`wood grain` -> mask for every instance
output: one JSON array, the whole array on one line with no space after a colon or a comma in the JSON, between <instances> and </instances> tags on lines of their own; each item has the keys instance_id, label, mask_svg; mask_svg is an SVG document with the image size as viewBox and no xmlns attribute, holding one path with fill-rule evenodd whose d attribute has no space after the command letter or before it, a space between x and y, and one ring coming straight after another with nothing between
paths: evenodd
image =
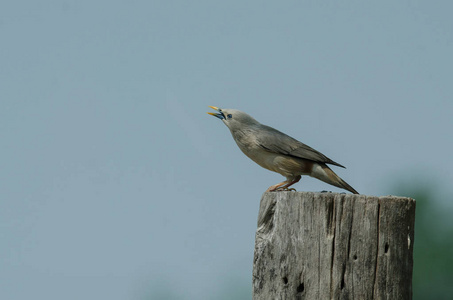
<instances>
[{"instance_id":1,"label":"wood grain","mask_svg":"<svg viewBox=\"0 0 453 300\"><path fill-rule=\"evenodd\" d=\"M415 210L415 200L409 198L388 196L384 197L330 193L292 192L272 192L264 194L261 200L255 244L253 275L253 300L283 299L412 299L412 276Z\"/></svg>"}]
</instances>

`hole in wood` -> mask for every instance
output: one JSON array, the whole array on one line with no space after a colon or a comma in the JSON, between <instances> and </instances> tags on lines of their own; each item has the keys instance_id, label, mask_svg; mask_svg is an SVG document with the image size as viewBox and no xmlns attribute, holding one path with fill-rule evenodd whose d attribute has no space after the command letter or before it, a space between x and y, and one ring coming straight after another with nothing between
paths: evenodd
<instances>
[{"instance_id":1,"label":"hole in wood","mask_svg":"<svg viewBox=\"0 0 453 300\"><path fill-rule=\"evenodd\" d=\"M283 282L285 285L288 284L288 279L286 276L282 278Z\"/></svg>"},{"instance_id":2,"label":"hole in wood","mask_svg":"<svg viewBox=\"0 0 453 300\"><path fill-rule=\"evenodd\" d=\"M358 256L357 258L357 255L354 255L353 258L355 260L357 260Z\"/></svg>"},{"instance_id":3,"label":"hole in wood","mask_svg":"<svg viewBox=\"0 0 453 300\"><path fill-rule=\"evenodd\" d=\"M385 253L387 254L389 250L389 244L387 243L385 243Z\"/></svg>"},{"instance_id":4,"label":"hole in wood","mask_svg":"<svg viewBox=\"0 0 453 300\"><path fill-rule=\"evenodd\" d=\"M340 289L343 290L345 286L344 278L342 278L341 281Z\"/></svg>"},{"instance_id":5,"label":"hole in wood","mask_svg":"<svg viewBox=\"0 0 453 300\"><path fill-rule=\"evenodd\" d=\"M304 290L304 283L303 283L299 284L299 286L297 287L297 291L298 293L302 293Z\"/></svg>"}]
</instances>

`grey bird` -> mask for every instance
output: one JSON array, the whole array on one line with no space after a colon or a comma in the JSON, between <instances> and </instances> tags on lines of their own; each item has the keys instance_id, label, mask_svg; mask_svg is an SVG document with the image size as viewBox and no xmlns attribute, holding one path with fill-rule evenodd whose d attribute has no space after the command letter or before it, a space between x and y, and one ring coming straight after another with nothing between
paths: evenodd
<instances>
[{"instance_id":1,"label":"grey bird","mask_svg":"<svg viewBox=\"0 0 453 300\"><path fill-rule=\"evenodd\" d=\"M266 192L295 190L288 187L296 183L301 179L301 175L308 175L332 185L349 191L354 194L358 194L358 192L331 170L326 164L329 164L345 168L344 166L332 160L316 150L277 130L271 127L262 124L249 115L241 111L234 109L221 109L213 106L209 106L218 112L217 113L207 112L212 115L222 120L224 124L228 127L236 143L243 153L263 168L279 173L286 177L286 181L270 186Z\"/></svg>"}]
</instances>

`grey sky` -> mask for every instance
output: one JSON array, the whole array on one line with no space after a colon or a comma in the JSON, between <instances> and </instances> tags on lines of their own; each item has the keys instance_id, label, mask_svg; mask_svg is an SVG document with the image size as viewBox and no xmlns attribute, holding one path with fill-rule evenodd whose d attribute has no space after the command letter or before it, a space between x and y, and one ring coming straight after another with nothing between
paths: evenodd
<instances>
[{"instance_id":1,"label":"grey sky","mask_svg":"<svg viewBox=\"0 0 453 300\"><path fill-rule=\"evenodd\" d=\"M260 197L267 187L284 179L281 175L260 168L239 151L226 127L218 120L206 114L209 105L243 110L261 122L274 127L307 144L348 168L334 170L362 194L387 195L399 179L422 178L447 186L452 182L453 124L453 26L451 1L380 1L376 3L357 1L222 1L3 1L0 5L0 283L0 299L142 299L162 283L183 299L202 299L219 293L230 280L250 281L255 229ZM340 190L310 178L303 178L294 188L312 191Z\"/></svg>"}]
</instances>

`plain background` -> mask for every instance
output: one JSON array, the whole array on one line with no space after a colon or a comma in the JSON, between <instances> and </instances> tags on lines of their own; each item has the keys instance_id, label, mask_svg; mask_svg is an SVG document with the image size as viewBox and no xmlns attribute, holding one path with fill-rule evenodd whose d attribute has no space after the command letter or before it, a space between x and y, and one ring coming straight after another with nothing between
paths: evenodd
<instances>
[{"instance_id":1,"label":"plain background","mask_svg":"<svg viewBox=\"0 0 453 300\"><path fill-rule=\"evenodd\" d=\"M254 235L260 198L267 187L285 178L258 167L240 152L223 123L207 114L208 105L239 109L317 149L348 169L333 169L363 195L389 195L399 183L419 178L421 184L436 182L446 194L451 193L453 138L453 75L453 6L451 1L323 1L4 1L0 3L0 299L231 299L250 296ZM305 191L340 190L310 178L304 178L294 187ZM444 210L452 209L451 202L440 203Z\"/></svg>"}]
</instances>

